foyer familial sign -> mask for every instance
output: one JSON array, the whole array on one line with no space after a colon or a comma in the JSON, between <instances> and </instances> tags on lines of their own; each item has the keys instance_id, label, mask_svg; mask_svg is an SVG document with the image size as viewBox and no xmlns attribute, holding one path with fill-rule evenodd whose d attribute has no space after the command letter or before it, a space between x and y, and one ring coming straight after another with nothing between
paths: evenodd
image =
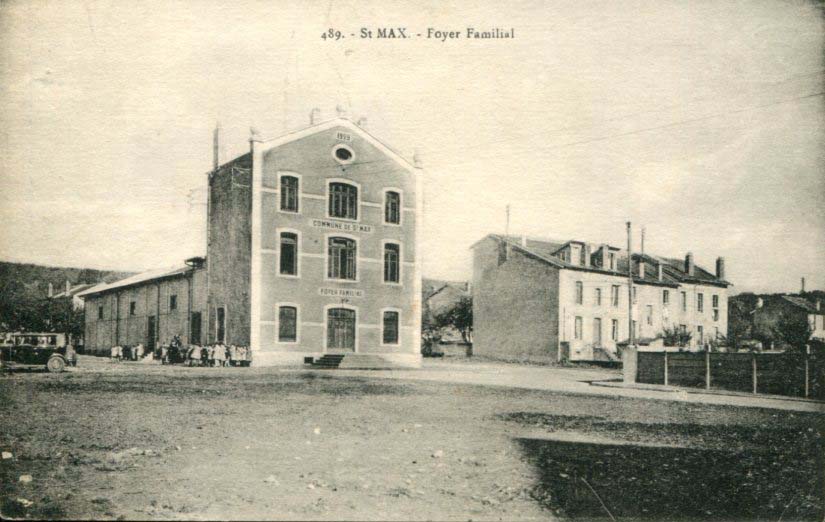
<instances>
[{"instance_id":1,"label":"foyer familial sign","mask_svg":"<svg viewBox=\"0 0 825 522\"><path fill-rule=\"evenodd\" d=\"M373 233L373 226L358 223L354 223L329 219L311 219L310 223L312 227L325 229L346 232Z\"/></svg>"},{"instance_id":2,"label":"foyer familial sign","mask_svg":"<svg viewBox=\"0 0 825 522\"><path fill-rule=\"evenodd\" d=\"M363 290L357 289L349 289L337 288L323 287L318 289L321 296L330 297L360 298L364 296Z\"/></svg>"}]
</instances>

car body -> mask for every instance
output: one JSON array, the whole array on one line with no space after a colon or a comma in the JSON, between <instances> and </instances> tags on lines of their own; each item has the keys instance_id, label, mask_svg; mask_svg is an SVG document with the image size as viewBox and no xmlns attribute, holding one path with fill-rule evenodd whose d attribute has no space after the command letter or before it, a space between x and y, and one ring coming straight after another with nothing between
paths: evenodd
<instances>
[{"instance_id":1,"label":"car body","mask_svg":"<svg viewBox=\"0 0 825 522\"><path fill-rule=\"evenodd\" d=\"M15 334L12 345L7 345L0 347L0 366L11 368L34 367L44 368L51 372L63 372L67 366L76 366L77 358L75 350L69 345L65 344L65 336L61 334ZM62 345L58 344L63 341Z\"/></svg>"}]
</instances>

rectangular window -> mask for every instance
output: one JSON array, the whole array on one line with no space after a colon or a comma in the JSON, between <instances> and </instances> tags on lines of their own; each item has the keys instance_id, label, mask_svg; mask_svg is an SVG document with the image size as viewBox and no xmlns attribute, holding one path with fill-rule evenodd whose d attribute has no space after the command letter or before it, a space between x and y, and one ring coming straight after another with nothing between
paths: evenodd
<instances>
[{"instance_id":1,"label":"rectangular window","mask_svg":"<svg viewBox=\"0 0 825 522\"><path fill-rule=\"evenodd\" d=\"M636 304L637 302L637 288L638 287L634 286L632 288L632 300L633 304Z\"/></svg>"},{"instance_id":2,"label":"rectangular window","mask_svg":"<svg viewBox=\"0 0 825 522\"><path fill-rule=\"evenodd\" d=\"M191 326L190 324L191 338L188 343L197 344L201 344L201 337L202 321L200 312L192 312L191 317Z\"/></svg>"},{"instance_id":3,"label":"rectangular window","mask_svg":"<svg viewBox=\"0 0 825 522\"><path fill-rule=\"evenodd\" d=\"M398 312L392 311L385 311L383 314L383 321L382 319L383 329L382 338L383 344L398 344L399 340L399 316Z\"/></svg>"},{"instance_id":4,"label":"rectangular window","mask_svg":"<svg viewBox=\"0 0 825 522\"><path fill-rule=\"evenodd\" d=\"M635 341L636 339L637 341L639 337L638 332L638 327L637 322L636 320L632 320L632 326L631 326Z\"/></svg>"},{"instance_id":5,"label":"rectangular window","mask_svg":"<svg viewBox=\"0 0 825 522\"><path fill-rule=\"evenodd\" d=\"M717 295L713 295L712 298L712 307L714 308L718 308L719 306L719 296Z\"/></svg>"},{"instance_id":6,"label":"rectangular window","mask_svg":"<svg viewBox=\"0 0 825 522\"><path fill-rule=\"evenodd\" d=\"M177 308L177 295L170 295L169 300L169 309L172 310L176 310Z\"/></svg>"},{"instance_id":7,"label":"rectangular window","mask_svg":"<svg viewBox=\"0 0 825 522\"><path fill-rule=\"evenodd\" d=\"M103 319L104 317L104 310L103 306L98 306L98 319Z\"/></svg>"},{"instance_id":8,"label":"rectangular window","mask_svg":"<svg viewBox=\"0 0 825 522\"><path fill-rule=\"evenodd\" d=\"M136 303L135 301L131 301L129 307L129 314L131 315L135 315L136 313Z\"/></svg>"},{"instance_id":9,"label":"rectangular window","mask_svg":"<svg viewBox=\"0 0 825 522\"><path fill-rule=\"evenodd\" d=\"M718 340L720 336L720 332L718 327L715 327L715 331L714 331L716 340L717 338Z\"/></svg>"},{"instance_id":10,"label":"rectangular window","mask_svg":"<svg viewBox=\"0 0 825 522\"><path fill-rule=\"evenodd\" d=\"M280 207L282 211L294 212L298 212L299 208L299 179L294 176L283 175L280 179Z\"/></svg>"},{"instance_id":11,"label":"rectangular window","mask_svg":"<svg viewBox=\"0 0 825 522\"><path fill-rule=\"evenodd\" d=\"M681 292L681 303L682 311L687 311L687 293L685 292Z\"/></svg>"},{"instance_id":12,"label":"rectangular window","mask_svg":"<svg viewBox=\"0 0 825 522\"><path fill-rule=\"evenodd\" d=\"M279 252L280 256L279 266L280 274L285 275L292 275L294 276L298 274L298 268L297 264L298 258L298 238L297 234L289 232L282 232L280 235L280 248Z\"/></svg>"},{"instance_id":13,"label":"rectangular window","mask_svg":"<svg viewBox=\"0 0 825 522\"><path fill-rule=\"evenodd\" d=\"M586 250L584 246L580 246L582 247L579 247L579 265L581 266L585 266L586 264Z\"/></svg>"},{"instance_id":14,"label":"rectangular window","mask_svg":"<svg viewBox=\"0 0 825 522\"><path fill-rule=\"evenodd\" d=\"M602 342L602 318L594 318L593 327L593 341L596 345L600 345Z\"/></svg>"},{"instance_id":15,"label":"rectangular window","mask_svg":"<svg viewBox=\"0 0 825 522\"><path fill-rule=\"evenodd\" d=\"M608 254L609 262L609 270L613 271L616 269L615 260L615 255L614 253L610 253Z\"/></svg>"},{"instance_id":16,"label":"rectangular window","mask_svg":"<svg viewBox=\"0 0 825 522\"><path fill-rule=\"evenodd\" d=\"M683 333L687 333L687 325L683 324L681 324L680 327L681 332Z\"/></svg>"},{"instance_id":17,"label":"rectangular window","mask_svg":"<svg viewBox=\"0 0 825 522\"><path fill-rule=\"evenodd\" d=\"M611 339L614 341L618 341L619 335L619 322L616 318L612 320L611 333Z\"/></svg>"},{"instance_id":18,"label":"rectangular window","mask_svg":"<svg viewBox=\"0 0 825 522\"><path fill-rule=\"evenodd\" d=\"M718 321L719 319L719 310L717 309L713 309L713 319L714 321Z\"/></svg>"},{"instance_id":19,"label":"rectangular window","mask_svg":"<svg viewBox=\"0 0 825 522\"><path fill-rule=\"evenodd\" d=\"M612 306L615 307L619 307L620 291L620 286L618 285L613 285L611 288L611 294Z\"/></svg>"},{"instance_id":20,"label":"rectangular window","mask_svg":"<svg viewBox=\"0 0 825 522\"><path fill-rule=\"evenodd\" d=\"M329 184L329 213L330 217L354 220L358 220L358 187L346 183L334 182Z\"/></svg>"},{"instance_id":21,"label":"rectangular window","mask_svg":"<svg viewBox=\"0 0 825 522\"><path fill-rule=\"evenodd\" d=\"M699 312L703 312L703 294L698 292L697 297L697 311Z\"/></svg>"},{"instance_id":22,"label":"rectangular window","mask_svg":"<svg viewBox=\"0 0 825 522\"><path fill-rule=\"evenodd\" d=\"M601 306L602 302L602 289L600 288L596 288L595 291L596 306Z\"/></svg>"},{"instance_id":23,"label":"rectangular window","mask_svg":"<svg viewBox=\"0 0 825 522\"><path fill-rule=\"evenodd\" d=\"M225 308L219 306L216 310L216 342L223 343L225 342L226 332L226 323Z\"/></svg>"},{"instance_id":24,"label":"rectangular window","mask_svg":"<svg viewBox=\"0 0 825 522\"><path fill-rule=\"evenodd\" d=\"M297 311L296 307L290 306L279 306L278 325L278 342L296 342L297 338Z\"/></svg>"},{"instance_id":25,"label":"rectangular window","mask_svg":"<svg viewBox=\"0 0 825 522\"><path fill-rule=\"evenodd\" d=\"M653 323L653 306L651 305L647 305L646 308L646 320L648 325L652 325Z\"/></svg>"},{"instance_id":26,"label":"rectangular window","mask_svg":"<svg viewBox=\"0 0 825 522\"><path fill-rule=\"evenodd\" d=\"M576 282L576 304L583 304L583 284L581 281L577 281L579 282Z\"/></svg>"},{"instance_id":27,"label":"rectangular window","mask_svg":"<svg viewBox=\"0 0 825 522\"><path fill-rule=\"evenodd\" d=\"M328 241L328 278L333 279L356 280L356 268L357 250L356 243L353 239L338 237L331 237Z\"/></svg>"},{"instance_id":28,"label":"rectangular window","mask_svg":"<svg viewBox=\"0 0 825 522\"><path fill-rule=\"evenodd\" d=\"M697 327L697 338L698 342L700 345L704 343L704 333L703 326L699 325Z\"/></svg>"},{"instance_id":29,"label":"rectangular window","mask_svg":"<svg viewBox=\"0 0 825 522\"><path fill-rule=\"evenodd\" d=\"M385 218L384 216L385 223L394 224L400 224L401 220L401 204L400 193L393 191L387 191L385 194Z\"/></svg>"},{"instance_id":30,"label":"rectangular window","mask_svg":"<svg viewBox=\"0 0 825 522\"><path fill-rule=\"evenodd\" d=\"M662 297L663 301L663 305L667 306L668 304L669 306L669 290L665 289L663 291Z\"/></svg>"},{"instance_id":31,"label":"rectangular window","mask_svg":"<svg viewBox=\"0 0 825 522\"><path fill-rule=\"evenodd\" d=\"M400 282L400 245L392 243L386 243L384 246L384 282L396 283Z\"/></svg>"},{"instance_id":32,"label":"rectangular window","mask_svg":"<svg viewBox=\"0 0 825 522\"><path fill-rule=\"evenodd\" d=\"M574 328L574 333L575 339L579 340L582 339L582 317L578 316L575 317Z\"/></svg>"}]
</instances>

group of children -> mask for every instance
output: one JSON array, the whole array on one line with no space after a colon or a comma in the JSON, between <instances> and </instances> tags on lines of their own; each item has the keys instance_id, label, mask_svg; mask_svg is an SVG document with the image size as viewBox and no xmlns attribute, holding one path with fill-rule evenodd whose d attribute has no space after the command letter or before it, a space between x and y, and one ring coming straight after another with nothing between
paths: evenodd
<instances>
[{"instance_id":1,"label":"group of children","mask_svg":"<svg viewBox=\"0 0 825 522\"><path fill-rule=\"evenodd\" d=\"M251 352L247 347L231 345L227 346L222 343L204 346L192 345L187 352L186 357L187 364L190 366L209 366L213 367L228 366L249 366L251 362Z\"/></svg>"},{"instance_id":2,"label":"group of children","mask_svg":"<svg viewBox=\"0 0 825 522\"><path fill-rule=\"evenodd\" d=\"M145 349L142 343L139 343L135 346L126 345L122 346L118 345L111 348L110 355L111 360L118 362L124 360L139 361L145 356Z\"/></svg>"},{"instance_id":3,"label":"group of children","mask_svg":"<svg viewBox=\"0 0 825 522\"><path fill-rule=\"evenodd\" d=\"M160 360L162 364L184 363L190 366L208 366L212 367L225 366L250 366L252 357L251 350L245 346L226 345L219 343L204 346L196 345L190 345L187 349L182 343L179 336L175 336L170 342L159 346L152 355L155 360ZM115 346L111 348L111 360L116 363L123 360L140 361L147 354L142 342L135 346Z\"/></svg>"}]
</instances>

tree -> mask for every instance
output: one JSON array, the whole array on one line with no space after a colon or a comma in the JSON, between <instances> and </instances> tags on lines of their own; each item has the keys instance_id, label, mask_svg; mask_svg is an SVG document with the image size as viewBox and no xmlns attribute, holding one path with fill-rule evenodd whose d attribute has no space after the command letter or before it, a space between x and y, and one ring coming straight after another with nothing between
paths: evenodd
<instances>
[{"instance_id":1,"label":"tree","mask_svg":"<svg viewBox=\"0 0 825 522\"><path fill-rule=\"evenodd\" d=\"M435 323L441 327L452 327L459 331L465 343L472 343L473 319L473 304L472 297L466 295L461 297L458 303L447 311L443 312L435 317Z\"/></svg>"},{"instance_id":2,"label":"tree","mask_svg":"<svg viewBox=\"0 0 825 522\"><path fill-rule=\"evenodd\" d=\"M691 333L674 325L671 327L665 327L661 335L665 346L673 346L684 347L688 346L692 337Z\"/></svg>"},{"instance_id":3,"label":"tree","mask_svg":"<svg viewBox=\"0 0 825 522\"><path fill-rule=\"evenodd\" d=\"M812 335L812 330L807 318L807 314L802 313L786 311L780 317L773 329L774 337L788 345L795 351L803 352Z\"/></svg>"},{"instance_id":4,"label":"tree","mask_svg":"<svg viewBox=\"0 0 825 522\"><path fill-rule=\"evenodd\" d=\"M429 306L428 302L425 300L422 315L422 329L421 333L422 337L422 346L421 351L423 356L430 356L433 352L433 346L441 341L442 335L442 328L435 320Z\"/></svg>"}]
</instances>

